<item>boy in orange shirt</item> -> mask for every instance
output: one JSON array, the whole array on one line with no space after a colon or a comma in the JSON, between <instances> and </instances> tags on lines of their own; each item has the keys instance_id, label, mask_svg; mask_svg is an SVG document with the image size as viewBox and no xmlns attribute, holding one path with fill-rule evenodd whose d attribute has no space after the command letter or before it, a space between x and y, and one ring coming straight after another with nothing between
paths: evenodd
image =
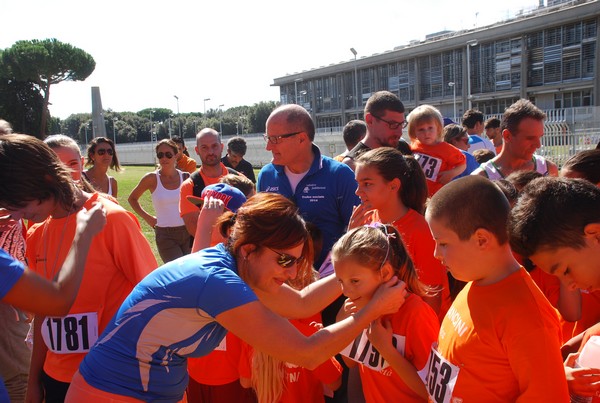
<instances>
[{"instance_id":1,"label":"boy in orange shirt","mask_svg":"<svg viewBox=\"0 0 600 403\"><path fill-rule=\"evenodd\" d=\"M539 402L546 401L565 402L570 401L560 351L560 329L556 313L529 275L514 258L508 242L507 223L510 206L502 192L491 181L475 176L469 176L449 183L433 196L426 212L426 217L436 243L435 256L444 263L455 278L468 283L456 298L441 325L437 349L432 349L426 380L430 401L440 402L461 401L516 401Z\"/></svg>"}]
</instances>

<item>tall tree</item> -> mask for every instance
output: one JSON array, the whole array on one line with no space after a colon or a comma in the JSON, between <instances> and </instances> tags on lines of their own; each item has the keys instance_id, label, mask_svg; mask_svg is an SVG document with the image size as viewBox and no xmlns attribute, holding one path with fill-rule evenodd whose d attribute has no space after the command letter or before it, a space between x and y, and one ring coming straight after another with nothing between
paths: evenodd
<instances>
[{"instance_id":1,"label":"tall tree","mask_svg":"<svg viewBox=\"0 0 600 403\"><path fill-rule=\"evenodd\" d=\"M43 96L43 105L40 132L41 139L46 135L48 116L48 108L51 85L66 81L83 81L95 70L95 61L88 53L67 43L63 43L54 38L42 40L26 40L18 41L11 47L3 51L1 55L3 68L9 77L19 81L31 81L38 86Z\"/></svg>"}]
</instances>

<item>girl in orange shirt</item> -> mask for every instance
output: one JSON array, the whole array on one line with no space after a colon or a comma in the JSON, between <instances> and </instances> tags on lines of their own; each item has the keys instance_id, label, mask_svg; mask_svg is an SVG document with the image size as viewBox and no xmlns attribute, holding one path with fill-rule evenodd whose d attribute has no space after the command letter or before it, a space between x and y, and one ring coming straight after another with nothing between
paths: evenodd
<instances>
[{"instance_id":1,"label":"girl in orange shirt","mask_svg":"<svg viewBox=\"0 0 600 403\"><path fill-rule=\"evenodd\" d=\"M423 215L427 192L426 178L416 160L412 157L403 156L399 151L388 147L382 147L365 153L357 159L355 174L358 185L356 193L363 203L354 210L349 227L353 228L359 225L378 221L384 223L393 225L400 234L403 242L415 266L420 281L438 291L424 296L424 300L433 308L441 321L451 303L447 272L443 265L434 256L435 243Z\"/></svg>"},{"instance_id":2,"label":"girl in orange shirt","mask_svg":"<svg viewBox=\"0 0 600 403\"><path fill-rule=\"evenodd\" d=\"M426 365L431 347L437 338L439 330L439 324L436 314L420 297L431 291L419 281L415 269L396 229L392 226L378 223L353 229L337 241L332 250L332 257L337 278L347 299L345 304L338 315L338 320L342 320L360 309L368 303L379 285L394 276L405 282L409 293L403 305L396 313L378 318L351 344L344 349L341 353L349 367L359 364L361 381L366 402L398 401L407 402L419 402L428 399L425 385L419 372L426 372Z\"/></svg>"}]
</instances>

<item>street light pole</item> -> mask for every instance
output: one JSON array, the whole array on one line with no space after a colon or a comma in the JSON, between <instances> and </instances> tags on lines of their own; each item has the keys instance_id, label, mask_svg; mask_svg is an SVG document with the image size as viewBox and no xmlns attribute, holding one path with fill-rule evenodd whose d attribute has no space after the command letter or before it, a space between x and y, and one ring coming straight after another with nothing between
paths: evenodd
<instances>
[{"instance_id":1,"label":"street light pole","mask_svg":"<svg viewBox=\"0 0 600 403\"><path fill-rule=\"evenodd\" d=\"M455 122L457 121L456 110L456 89L455 82L450 82L449 81L448 86L452 87L453 91L453 121Z\"/></svg>"},{"instance_id":2,"label":"street light pole","mask_svg":"<svg viewBox=\"0 0 600 403\"><path fill-rule=\"evenodd\" d=\"M174 95L175 100L176 98L177 104L177 114L179 126L179 136L181 139L181 122L180 118L179 103L179 99L177 95ZM171 136L171 133L170 134Z\"/></svg>"},{"instance_id":3,"label":"street light pole","mask_svg":"<svg viewBox=\"0 0 600 403\"><path fill-rule=\"evenodd\" d=\"M206 114L206 101L210 101L211 100L210 98L206 98L202 101L204 101L204 113L202 114Z\"/></svg>"},{"instance_id":4,"label":"street light pole","mask_svg":"<svg viewBox=\"0 0 600 403\"><path fill-rule=\"evenodd\" d=\"M471 90L471 80L470 57L470 47L475 46L478 44L478 40L469 40L466 44L466 58L467 70L466 68L467 74L467 97L468 109L472 109Z\"/></svg>"},{"instance_id":5,"label":"street light pole","mask_svg":"<svg viewBox=\"0 0 600 403\"><path fill-rule=\"evenodd\" d=\"M221 104L217 107L219 108L220 116L220 132L221 136L223 135L222 128L222 122L223 118L222 109L221 109L224 105L225 104Z\"/></svg>"},{"instance_id":6,"label":"street light pole","mask_svg":"<svg viewBox=\"0 0 600 403\"><path fill-rule=\"evenodd\" d=\"M354 67L355 73L354 71L355 91L355 99L356 117L358 120L359 116L358 105L359 92L358 85L357 64L357 52L354 48L350 48L350 50L354 56Z\"/></svg>"}]
</instances>

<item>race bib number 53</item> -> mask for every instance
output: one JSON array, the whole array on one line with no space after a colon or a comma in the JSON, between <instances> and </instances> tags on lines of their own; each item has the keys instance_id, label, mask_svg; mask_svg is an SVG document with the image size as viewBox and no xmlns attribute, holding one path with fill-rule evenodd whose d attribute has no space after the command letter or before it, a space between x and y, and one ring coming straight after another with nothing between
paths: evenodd
<instances>
[{"instance_id":1,"label":"race bib number 53","mask_svg":"<svg viewBox=\"0 0 600 403\"><path fill-rule=\"evenodd\" d=\"M438 403L447 403L451 402L451 398L453 391L460 369L448 361L437 352L434 347L432 347L429 359L427 364L428 372L426 379L427 391L430 397L429 401L432 401Z\"/></svg>"},{"instance_id":2,"label":"race bib number 53","mask_svg":"<svg viewBox=\"0 0 600 403\"><path fill-rule=\"evenodd\" d=\"M49 350L57 354L86 353L94 344L98 338L98 321L96 312L84 313L68 315L63 317L46 317L41 327L41 331L43 339Z\"/></svg>"}]
</instances>

